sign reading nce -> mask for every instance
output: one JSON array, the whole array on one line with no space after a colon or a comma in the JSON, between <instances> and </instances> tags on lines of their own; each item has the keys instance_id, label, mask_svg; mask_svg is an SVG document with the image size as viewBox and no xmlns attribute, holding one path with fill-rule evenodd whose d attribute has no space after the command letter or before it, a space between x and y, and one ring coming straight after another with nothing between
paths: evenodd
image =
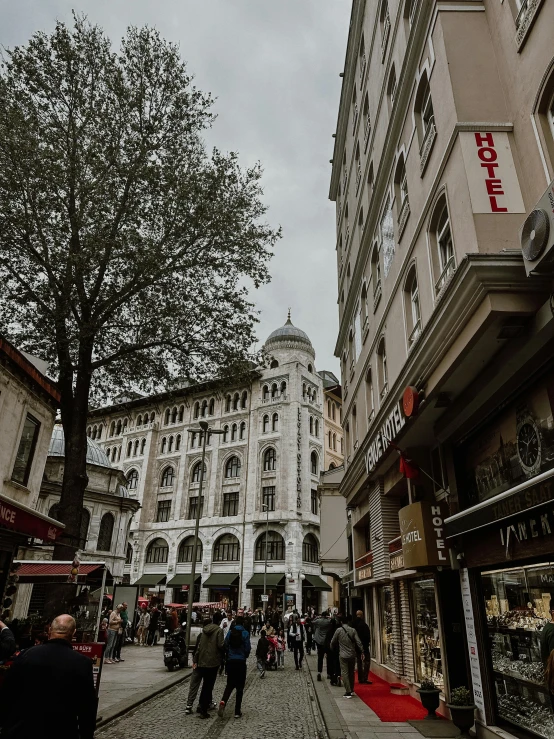
<instances>
[{"instance_id":1,"label":"sign reading nce","mask_svg":"<svg viewBox=\"0 0 554 739\"><path fill-rule=\"evenodd\" d=\"M405 424L405 418L402 412L400 401L393 409L385 420L381 427L373 438L366 453L366 469L368 474L372 472L387 449L390 443L399 433Z\"/></svg>"}]
</instances>

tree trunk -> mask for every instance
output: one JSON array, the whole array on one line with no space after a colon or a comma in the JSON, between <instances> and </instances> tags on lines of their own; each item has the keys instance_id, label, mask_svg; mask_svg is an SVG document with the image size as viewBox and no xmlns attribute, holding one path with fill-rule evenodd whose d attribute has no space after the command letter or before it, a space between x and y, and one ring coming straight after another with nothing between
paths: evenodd
<instances>
[{"instance_id":1,"label":"tree trunk","mask_svg":"<svg viewBox=\"0 0 554 739\"><path fill-rule=\"evenodd\" d=\"M91 361L92 351L88 346L81 350L80 360L74 390L71 377L60 377L61 402L60 406L65 439L65 453L64 470L59 509L59 520L66 525L63 533L54 545L53 560L71 562L80 546L80 530L85 490L88 484L86 465L87 443L86 428L91 377ZM62 613L71 613L74 605L72 602L76 595L76 585L72 583L58 583L49 588L45 603L45 617L49 620Z\"/></svg>"}]
</instances>

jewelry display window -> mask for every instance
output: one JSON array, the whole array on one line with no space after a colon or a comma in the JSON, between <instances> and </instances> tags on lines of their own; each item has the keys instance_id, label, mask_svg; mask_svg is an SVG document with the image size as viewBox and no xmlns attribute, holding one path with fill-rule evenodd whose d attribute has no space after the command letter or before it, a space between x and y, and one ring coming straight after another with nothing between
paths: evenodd
<instances>
[{"instance_id":1,"label":"jewelry display window","mask_svg":"<svg viewBox=\"0 0 554 739\"><path fill-rule=\"evenodd\" d=\"M392 585L386 585L381 587L379 592L380 600L381 626L381 660L383 664L395 670L395 662L394 658L395 652L393 622Z\"/></svg>"},{"instance_id":2,"label":"jewelry display window","mask_svg":"<svg viewBox=\"0 0 554 739\"><path fill-rule=\"evenodd\" d=\"M444 690L444 683L442 659L434 580L431 578L411 581L411 590L413 611L414 627L415 673L417 682L421 683L422 679L431 679L439 689Z\"/></svg>"},{"instance_id":3,"label":"jewelry display window","mask_svg":"<svg viewBox=\"0 0 554 739\"><path fill-rule=\"evenodd\" d=\"M540 737L554 739L554 720L551 697L544 680L544 668L541 658L540 635L542 629L550 620L550 600L554 593L554 563L543 564L485 572L481 575L498 711L499 718Z\"/></svg>"}]
</instances>

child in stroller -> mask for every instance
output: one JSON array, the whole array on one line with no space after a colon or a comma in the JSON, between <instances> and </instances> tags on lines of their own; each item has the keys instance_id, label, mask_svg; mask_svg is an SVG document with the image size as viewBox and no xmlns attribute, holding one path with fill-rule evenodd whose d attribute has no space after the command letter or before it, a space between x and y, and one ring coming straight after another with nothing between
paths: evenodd
<instances>
[{"instance_id":1,"label":"child in stroller","mask_svg":"<svg viewBox=\"0 0 554 739\"><path fill-rule=\"evenodd\" d=\"M267 670L273 669L277 670L277 661L276 652L278 644L276 637L272 636L273 637L267 637L268 644L268 651L266 659L265 668Z\"/></svg>"}]
</instances>

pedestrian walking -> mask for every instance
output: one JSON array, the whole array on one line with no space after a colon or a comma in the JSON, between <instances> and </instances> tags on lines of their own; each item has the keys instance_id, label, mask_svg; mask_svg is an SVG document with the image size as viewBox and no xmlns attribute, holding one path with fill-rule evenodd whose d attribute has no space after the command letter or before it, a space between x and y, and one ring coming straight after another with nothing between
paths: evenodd
<instances>
[{"instance_id":1,"label":"pedestrian walking","mask_svg":"<svg viewBox=\"0 0 554 739\"><path fill-rule=\"evenodd\" d=\"M277 667L282 666L284 669L284 659L286 648L286 642L284 630L280 628L277 638L277 650L276 648L277 656Z\"/></svg>"},{"instance_id":2,"label":"pedestrian walking","mask_svg":"<svg viewBox=\"0 0 554 739\"><path fill-rule=\"evenodd\" d=\"M225 708L233 690L236 690L235 709L234 717L239 719L242 715L241 709L247 670L246 662L250 654L251 648L249 631L244 626L244 617L238 615L235 622L230 629L225 639L225 644L227 671L227 683L219 705L218 716L223 717Z\"/></svg>"},{"instance_id":3,"label":"pedestrian walking","mask_svg":"<svg viewBox=\"0 0 554 739\"><path fill-rule=\"evenodd\" d=\"M313 628L312 619L308 616L306 616L304 624L305 633L306 637L306 651L307 655L311 655L311 652L314 647L313 644Z\"/></svg>"},{"instance_id":4,"label":"pedestrian walking","mask_svg":"<svg viewBox=\"0 0 554 739\"><path fill-rule=\"evenodd\" d=\"M113 654L113 658L114 662L119 662L126 661L121 656L121 651L125 638L129 619L127 610L128 606L124 601L121 605L120 618L121 616L121 624L115 644Z\"/></svg>"},{"instance_id":5,"label":"pedestrian walking","mask_svg":"<svg viewBox=\"0 0 554 739\"><path fill-rule=\"evenodd\" d=\"M330 646L332 651L338 647L340 667L340 670L345 689L344 698L352 698L352 693L354 686L354 676L357 654L361 654L361 659L364 660L362 643L355 629L342 621L338 626L332 638Z\"/></svg>"},{"instance_id":6,"label":"pedestrian walking","mask_svg":"<svg viewBox=\"0 0 554 739\"><path fill-rule=\"evenodd\" d=\"M72 649L71 643L76 627L75 621L70 615L64 614L54 619L50 627L48 642L28 649L17 657L8 671L0 695L0 732L3 739L82 739L93 739L96 721L97 700L94 686L92 660ZM32 711L28 700L32 695Z\"/></svg>"},{"instance_id":7,"label":"pedestrian walking","mask_svg":"<svg viewBox=\"0 0 554 739\"><path fill-rule=\"evenodd\" d=\"M352 623L353 628L355 629L362 644L363 650L363 659L361 654L357 654L357 664L358 682L361 684L373 684L368 680L370 665L370 647L371 635L369 627L365 621L363 611L357 610L355 618Z\"/></svg>"},{"instance_id":8,"label":"pedestrian walking","mask_svg":"<svg viewBox=\"0 0 554 739\"><path fill-rule=\"evenodd\" d=\"M208 709L212 701L213 689L222 660L222 655L224 644L223 632L218 624L213 623L209 616L204 619L203 628L193 658L193 669L199 668L202 681L202 687L199 702L199 717L208 719Z\"/></svg>"},{"instance_id":9,"label":"pedestrian walking","mask_svg":"<svg viewBox=\"0 0 554 739\"><path fill-rule=\"evenodd\" d=\"M304 656L304 640L305 636L304 627L298 616L294 616L292 622L289 632L294 654L295 666L296 671L301 669Z\"/></svg>"},{"instance_id":10,"label":"pedestrian walking","mask_svg":"<svg viewBox=\"0 0 554 739\"><path fill-rule=\"evenodd\" d=\"M317 680L321 682L321 674L323 670L323 663L324 657L326 657L327 667L327 673L330 680L331 674L329 666L328 641L327 638L331 625L331 620L324 611L319 618L314 620L312 624L314 633L314 639L317 651Z\"/></svg>"},{"instance_id":11,"label":"pedestrian walking","mask_svg":"<svg viewBox=\"0 0 554 739\"><path fill-rule=\"evenodd\" d=\"M148 646L155 646L157 642L158 634L158 625L160 617L160 612L157 607L154 607L150 614L150 621L148 626L147 637L147 642Z\"/></svg>"},{"instance_id":12,"label":"pedestrian walking","mask_svg":"<svg viewBox=\"0 0 554 739\"><path fill-rule=\"evenodd\" d=\"M266 637L266 633L263 628L260 633L260 637L256 648L257 668L260 673L260 678L264 679L265 675L265 666L269 649L269 643Z\"/></svg>"},{"instance_id":13,"label":"pedestrian walking","mask_svg":"<svg viewBox=\"0 0 554 739\"><path fill-rule=\"evenodd\" d=\"M121 603L111 612L108 623L108 637L107 644L104 656L104 664L113 664L114 660L113 661L114 652L121 627L122 619L120 614L123 607Z\"/></svg>"},{"instance_id":14,"label":"pedestrian walking","mask_svg":"<svg viewBox=\"0 0 554 739\"><path fill-rule=\"evenodd\" d=\"M150 622L150 614L147 608L143 608L141 615L139 619L137 634L138 638L138 643L143 646L146 646L147 635Z\"/></svg>"}]
</instances>

